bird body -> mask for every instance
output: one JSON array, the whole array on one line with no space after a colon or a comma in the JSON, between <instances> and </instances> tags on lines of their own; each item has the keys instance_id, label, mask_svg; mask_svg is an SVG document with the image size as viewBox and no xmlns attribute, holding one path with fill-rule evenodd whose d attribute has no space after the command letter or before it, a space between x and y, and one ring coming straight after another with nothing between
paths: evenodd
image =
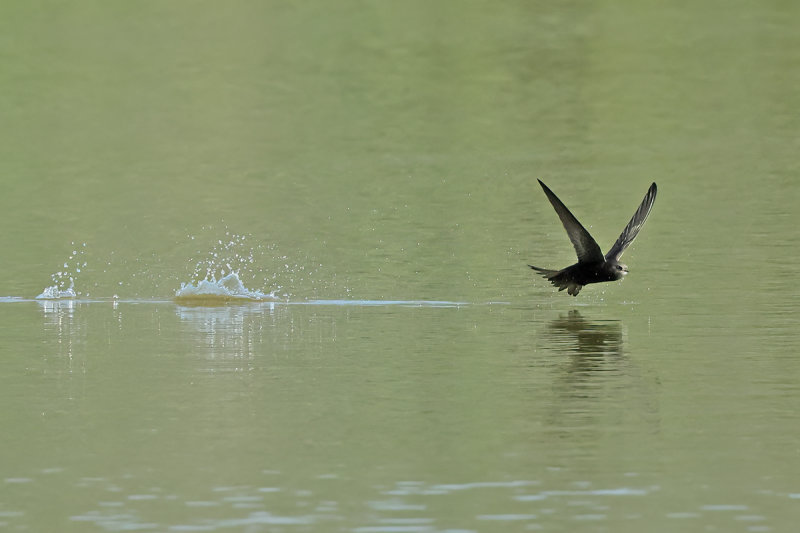
<instances>
[{"instance_id":1,"label":"bird body","mask_svg":"<svg viewBox=\"0 0 800 533\"><path fill-rule=\"evenodd\" d=\"M576 251L578 262L560 270L546 269L529 265L533 269L541 274L561 291L566 289L569 295L576 296L585 285L593 283L615 281L624 277L628 272L628 267L619 261L626 248L633 242L647 218L655 200L657 189L656 183L652 183L639 207L611 249L604 256L596 241L559 199L540 179L540 184L559 217Z\"/></svg>"},{"instance_id":2,"label":"bird body","mask_svg":"<svg viewBox=\"0 0 800 533\"><path fill-rule=\"evenodd\" d=\"M540 268L528 265L533 269L540 273L546 278L555 286L559 287L559 290L567 290L568 294L575 296L579 293L583 286L594 283L615 281L622 278L627 272L627 268L624 270L617 269L615 265L603 263L577 263L559 270L552 270Z\"/></svg>"}]
</instances>

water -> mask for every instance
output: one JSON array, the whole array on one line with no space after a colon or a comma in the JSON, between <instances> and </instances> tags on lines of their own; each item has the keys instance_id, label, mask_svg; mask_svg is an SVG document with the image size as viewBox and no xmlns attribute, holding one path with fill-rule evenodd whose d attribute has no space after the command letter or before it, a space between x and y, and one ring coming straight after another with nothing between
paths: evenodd
<instances>
[{"instance_id":1,"label":"water","mask_svg":"<svg viewBox=\"0 0 800 533\"><path fill-rule=\"evenodd\" d=\"M362 532L633 531L793 531L800 508L798 307L798 149L800 145L798 8L792 5L708 2L701 5L507 2L501 5L476 0L456 3L256 3L165 3L0 6L0 39L3 45L0 151L0 247L4 257L0 289L0 531L343 531ZM623 258L631 272L621 283L587 286L576 299L558 292L525 265L560 268L574 261L573 249L535 178L550 185L607 250L654 180L660 195L640 236Z\"/></svg>"}]
</instances>

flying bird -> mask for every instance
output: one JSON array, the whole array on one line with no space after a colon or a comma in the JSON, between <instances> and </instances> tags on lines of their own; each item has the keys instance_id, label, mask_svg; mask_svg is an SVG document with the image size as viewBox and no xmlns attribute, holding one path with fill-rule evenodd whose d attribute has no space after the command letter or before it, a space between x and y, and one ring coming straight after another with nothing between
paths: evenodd
<instances>
[{"instance_id":1,"label":"flying bird","mask_svg":"<svg viewBox=\"0 0 800 533\"><path fill-rule=\"evenodd\" d=\"M578 262L560 270L551 270L528 265L561 290L567 289L568 295L577 296L583 286L592 283L615 281L624 277L628 272L628 266L618 262L625 250L634 240L647 219L655 200L657 192L656 183L652 183L637 210L605 257L596 241L552 191L540 180L538 180L546 195L559 217L577 253Z\"/></svg>"}]
</instances>

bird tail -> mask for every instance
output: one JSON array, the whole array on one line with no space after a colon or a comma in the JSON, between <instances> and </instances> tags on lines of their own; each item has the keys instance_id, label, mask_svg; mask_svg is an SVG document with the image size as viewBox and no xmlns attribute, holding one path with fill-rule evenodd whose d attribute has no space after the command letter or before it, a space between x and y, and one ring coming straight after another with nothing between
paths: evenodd
<instances>
[{"instance_id":1,"label":"bird tail","mask_svg":"<svg viewBox=\"0 0 800 533\"><path fill-rule=\"evenodd\" d=\"M559 288L559 291L567 290L568 294L576 297L584 285L574 282L569 275L563 270L553 270L536 267L532 265L527 265L540 274L554 285Z\"/></svg>"},{"instance_id":2,"label":"bird tail","mask_svg":"<svg viewBox=\"0 0 800 533\"><path fill-rule=\"evenodd\" d=\"M539 273L544 277L549 279L550 277L555 275L559 273L559 271L541 268L532 265L528 265L529 267Z\"/></svg>"}]
</instances>

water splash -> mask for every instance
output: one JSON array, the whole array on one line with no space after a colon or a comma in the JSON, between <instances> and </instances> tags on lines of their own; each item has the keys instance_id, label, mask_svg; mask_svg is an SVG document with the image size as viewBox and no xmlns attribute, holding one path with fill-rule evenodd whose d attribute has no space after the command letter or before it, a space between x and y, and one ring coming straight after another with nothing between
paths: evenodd
<instances>
[{"instance_id":1,"label":"water splash","mask_svg":"<svg viewBox=\"0 0 800 533\"><path fill-rule=\"evenodd\" d=\"M63 264L63 269L51 274L52 285L43 289L42 293L35 298L49 300L75 298L81 294L75 290L75 280L82 271L87 265L85 258L86 246L85 242L78 246L72 241L73 249L67 260Z\"/></svg>"},{"instance_id":2,"label":"water splash","mask_svg":"<svg viewBox=\"0 0 800 533\"><path fill-rule=\"evenodd\" d=\"M304 271L304 267L290 267L286 257L278 254L275 244L251 243L252 235L235 233L225 229L224 236L213 238L205 252L196 251L189 262L193 266L187 282L181 281L181 286L175 293L175 299L185 303L189 301L203 305L226 302L231 300L274 301L289 298L288 293L277 294L284 289L281 282L295 283L291 271ZM280 275L285 273L290 272L290 280L280 279ZM196 236L188 236L193 242ZM203 228L210 232L214 228Z\"/></svg>"},{"instance_id":3,"label":"water splash","mask_svg":"<svg viewBox=\"0 0 800 533\"><path fill-rule=\"evenodd\" d=\"M54 300L61 299L76 298L77 294L74 287L74 280L69 277L70 287L63 288L56 284L45 288L42 293L36 296L35 298L41 300Z\"/></svg>"},{"instance_id":4,"label":"water splash","mask_svg":"<svg viewBox=\"0 0 800 533\"><path fill-rule=\"evenodd\" d=\"M197 260L191 278L193 280L204 280L221 279L232 273L241 274L252 274L254 265L256 249L249 246L248 239L249 235L242 235L226 231L224 239L218 239L204 258Z\"/></svg>"},{"instance_id":5,"label":"water splash","mask_svg":"<svg viewBox=\"0 0 800 533\"><path fill-rule=\"evenodd\" d=\"M248 235L237 234L226 231L223 239L217 239L203 257L196 259L194 268L188 283L182 282L180 288L175 293L175 299L184 302L189 301L206 304L233 300L268 301L276 300L275 291L265 292L248 288L242 278L252 280L254 272L256 248L249 246Z\"/></svg>"},{"instance_id":6,"label":"water splash","mask_svg":"<svg viewBox=\"0 0 800 533\"><path fill-rule=\"evenodd\" d=\"M296 297L295 291L301 292L304 297L316 296L318 291L333 285L335 274L319 278L316 274L316 269L322 266L319 262L306 256L299 259L291 259L292 255L280 250L278 244L264 240L264 235L256 237L249 233L237 233L226 227L203 226L199 233L187 235L193 249L188 256L188 281L196 285L201 281L219 280L231 273L235 272L245 285L273 295L277 298L284 300ZM187 281L184 277L175 279L175 284Z\"/></svg>"},{"instance_id":7,"label":"water splash","mask_svg":"<svg viewBox=\"0 0 800 533\"><path fill-rule=\"evenodd\" d=\"M87 243L73 242L68 256L59 269L51 275L51 281L36 298L40 300L81 299L90 297L90 290L95 297L108 298L111 294L125 298L133 297L208 300L225 301L235 299L273 302L293 298L292 291L299 290L305 298L316 297L320 287L329 288L336 274L320 278L316 277L316 267L322 265L306 256L300 261L292 261L287 254L279 252L277 244L262 241L249 234L236 233L225 227L221 229L206 225L198 235L187 235L187 242L177 243L166 253L155 252L130 258L128 249L123 255L112 250L105 259L94 257L87 262ZM183 257L185 269L173 269L173 265L180 262ZM88 262L100 267L87 269Z\"/></svg>"},{"instance_id":8,"label":"water splash","mask_svg":"<svg viewBox=\"0 0 800 533\"><path fill-rule=\"evenodd\" d=\"M180 288L175 292L175 300L183 302L211 303L218 302L224 302L232 300L271 301L277 300L274 291L269 293L248 289L241 280L237 272L232 272L217 280L213 275L208 279L204 279L198 282L182 283Z\"/></svg>"}]
</instances>

